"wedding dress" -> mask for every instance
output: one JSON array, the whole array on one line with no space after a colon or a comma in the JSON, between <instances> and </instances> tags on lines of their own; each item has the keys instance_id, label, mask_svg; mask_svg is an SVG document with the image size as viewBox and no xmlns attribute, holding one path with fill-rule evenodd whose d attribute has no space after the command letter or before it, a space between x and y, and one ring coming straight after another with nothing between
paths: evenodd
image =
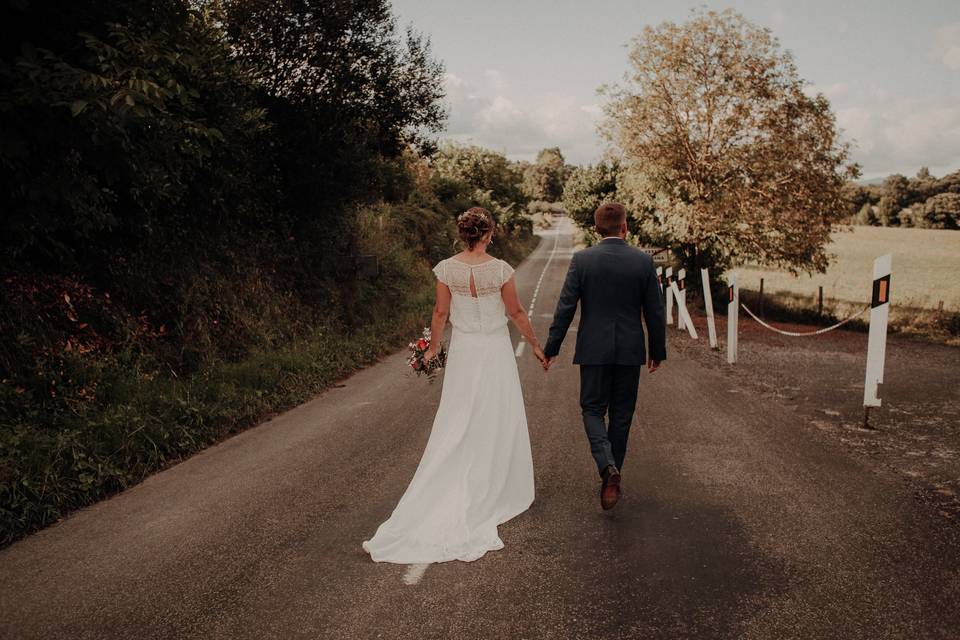
<instances>
[{"instance_id":1,"label":"wedding dress","mask_svg":"<svg viewBox=\"0 0 960 640\"><path fill-rule=\"evenodd\" d=\"M530 443L516 360L510 339L501 288L515 270L499 258L473 266L451 257L439 262L432 270L452 291L450 319L453 329L443 375L441 397L425 449L410 483L389 518L381 524L372 538L361 543L374 561L401 563L429 563L453 560L474 561L489 551L504 548L496 526L527 510L535 497ZM477 296L471 294L471 276Z\"/></svg>"}]
</instances>

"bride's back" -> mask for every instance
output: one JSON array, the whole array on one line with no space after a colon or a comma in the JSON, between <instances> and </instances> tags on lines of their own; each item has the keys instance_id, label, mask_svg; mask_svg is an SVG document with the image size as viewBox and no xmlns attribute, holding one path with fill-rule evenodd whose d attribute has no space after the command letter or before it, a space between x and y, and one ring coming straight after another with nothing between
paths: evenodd
<instances>
[{"instance_id":1,"label":"bride's back","mask_svg":"<svg viewBox=\"0 0 960 640\"><path fill-rule=\"evenodd\" d=\"M493 258L478 264L469 264L453 256L439 262L433 269L438 279L448 286L452 294L450 316L450 322L458 331L488 333L505 327L508 321L501 295L501 288L514 272L513 268L503 260Z\"/></svg>"}]
</instances>

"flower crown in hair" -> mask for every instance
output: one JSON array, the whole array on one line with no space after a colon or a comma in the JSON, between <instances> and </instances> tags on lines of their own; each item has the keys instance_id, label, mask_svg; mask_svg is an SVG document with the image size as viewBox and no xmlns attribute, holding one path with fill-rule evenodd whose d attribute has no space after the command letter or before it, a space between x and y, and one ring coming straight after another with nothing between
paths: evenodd
<instances>
[{"instance_id":1,"label":"flower crown in hair","mask_svg":"<svg viewBox=\"0 0 960 640\"><path fill-rule=\"evenodd\" d=\"M475 215L479 218L484 219L488 224L493 222L490 215L473 210L469 210L460 214L457 219L458 224L462 223L470 218ZM473 224L476 226L477 222Z\"/></svg>"}]
</instances>

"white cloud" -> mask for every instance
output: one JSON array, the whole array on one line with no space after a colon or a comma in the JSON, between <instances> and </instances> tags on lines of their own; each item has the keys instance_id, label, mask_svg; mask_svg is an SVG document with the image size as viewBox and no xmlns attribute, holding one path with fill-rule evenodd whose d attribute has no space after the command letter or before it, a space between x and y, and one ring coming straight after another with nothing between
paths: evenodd
<instances>
[{"instance_id":1,"label":"white cloud","mask_svg":"<svg viewBox=\"0 0 960 640\"><path fill-rule=\"evenodd\" d=\"M821 93L830 100L834 100L846 96L849 91L849 85L843 81L823 86L811 84L805 86L804 90L807 95L811 97L815 96L817 93Z\"/></svg>"},{"instance_id":2,"label":"white cloud","mask_svg":"<svg viewBox=\"0 0 960 640\"><path fill-rule=\"evenodd\" d=\"M494 70L486 70L469 79L450 73L446 77L450 118L444 137L497 150L514 159L532 160L542 147L559 146L569 162L580 164L595 162L600 158L604 145L595 127L602 117L601 105L564 94L544 95L525 100L512 90L509 74ZM820 92L829 98L845 139L854 141L853 160L861 163L866 178L896 172L912 175L920 166L928 166L935 173L956 170L960 165L960 95L906 97L889 91L876 83L838 82L825 85L809 85L806 90L812 94Z\"/></svg>"},{"instance_id":3,"label":"white cloud","mask_svg":"<svg viewBox=\"0 0 960 640\"><path fill-rule=\"evenodd\" d=\"M844 131L845 137L854 141L853 158L862 164L865 176L883 175L895 172L911 174L922 166L954 169L960 165L960 97L897 98L886 97L883 101L871 100L868 104L853 105L836 110L838 124Z\"/></svg>"},{"instance_id":4,"label":"white cloud","mask_svg":"<svg viewBox=\"0 0 960 640\"><path fill-rule=\"evenodd\" d=\"M950 48L945 52L941 59L944 65L953 70L960 70L960 45L957 45Z\"/></svg>"},{"instance_id":5,"label":"white cloud","mask_svg":"<svg viewBox=\"0 0 960 640\"><path fill-rule=\"evenodd\" d=\"M484 76L491 87L501 91L507 88L507 82L503 75L499 70L491 69L484 70Z\"/></svg>"},{"instance_id":6,"label":"white cloud","mask_svg":"<svg viewBox=\"0 0 960 640\"><path fill-rule=\"evenodd\" d=\"M783 0L775 0L770 3L768 23L775 35L783 30L783 28L786 22L786 15Z\"/></svg>"},{"instance_id":7,"label":"white cloud","mask_svg":"<svg viewBox=\"0 0 960 640\"><path fill-rule=\"evenodd\" d=\"M780 7L772 11L770 19L771 25L774 32L778 32L782 30L786 20L784 12Z\"/></svg>"},{"instance_id":8,"label":"white cloud","mask_svg":"<svg viewBox=\"0 0 960 640\"><path fill-rule=\"evenodd\" d=\"M447 102L451 112L445 137L498 150L515 159L533 160L540 149L558 145L569 162L584 163L597 161L602 147L595 125L601 114L597 104L584 104L570 95L544 95L529 103L522 103L510 97L508 77L502 71L487 69L477 81L470 81L451 73L446 74Z\"/></svg>"},{"instance_id":9,"label":"white cloud","mask_svg":"<svg viewBox=\"0 0 960 640\"><path fill-rule=\"evenodd\" d=\"M930 52L932 58L937 60L950 69L955 70L960 70L960 22L954 22L942 26L936 29L934 33L933 46Z\"/></svg>"}]
</instances>

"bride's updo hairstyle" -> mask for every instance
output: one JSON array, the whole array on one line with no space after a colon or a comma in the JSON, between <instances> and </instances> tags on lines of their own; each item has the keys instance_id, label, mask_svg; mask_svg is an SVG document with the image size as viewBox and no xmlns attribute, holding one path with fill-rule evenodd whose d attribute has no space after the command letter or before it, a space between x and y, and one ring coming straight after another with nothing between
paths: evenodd
<instances>
[{"instance_id":1,"label":"bride's updo hairstyle","mask_svg":"<svg viewBox=\"0 0 960 640\"><path fill-rule=\"evenodd\" d=\"M481 207L472 207L460 215L457 219L457 224L460 237L467 245L469 249L473 249L485 235L493 230L494 226L493 217L489 211Z\"/></svg>"}]
</instances>

